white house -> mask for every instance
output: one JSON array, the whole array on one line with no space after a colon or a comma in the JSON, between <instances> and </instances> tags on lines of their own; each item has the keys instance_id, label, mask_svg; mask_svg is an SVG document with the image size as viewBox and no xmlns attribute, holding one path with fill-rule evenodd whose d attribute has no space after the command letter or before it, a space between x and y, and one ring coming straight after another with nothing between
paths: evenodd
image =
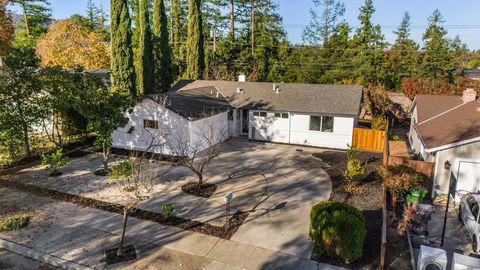
<instances>
[{"instance_id":1,"label":"white house","mask_svg":"<svg viewBox=\"0 0 480 270\"><path fill-rule=\"evenodd\" d=\"M469 89L464 92L463 96L443 96L421 95L416 96L412 104L410 111L412 115L409 136L409 140L412 153L422 160L435 163L434 186L438 193L447 194L450 182L456 190L462 192L480 192L480 104L476 99L476 91Z\"/></svg>"},{"instance_id":2,"label":"white house","mask_svg":"<svg viewBox=\"0 0 480 270\"><path fill-rule=\"evenodd\" d=\"M136 106L128 116L130 120L128 125L113 132L113 147L127 149L146 150L149 141L144 138L151 138L153 133L158 137L168 137L166 141L175 141L179 148L186 143L198 145L203 149L211 145L211 140L205 137L212 137L223 140L233 136L247 136L252 140L265 141L341 149L345 149L352 144L353 128L357 123L362 95L362 86L340 85L297 84L282 83L278 84L240 81L180 81L165 94L148 97ZM168 147L163 146L148 150L166 154L174 154L167 148L172 148L170 142ZM126 132L134 126L133 132Z\"/></svg>"}]
</instances>

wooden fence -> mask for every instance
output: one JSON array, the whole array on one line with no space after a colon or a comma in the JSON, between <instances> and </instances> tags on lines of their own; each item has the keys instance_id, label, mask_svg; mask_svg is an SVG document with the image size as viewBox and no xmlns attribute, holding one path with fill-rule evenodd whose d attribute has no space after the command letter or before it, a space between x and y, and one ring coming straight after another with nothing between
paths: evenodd
<instances>
[{"instance_id":1,"label":"wooden fence","mask_svg":"<svg viewBox=\"0 0 480 270\"><path fill-rule=\"evenodd\" d=\"M433 190L433 181L435 170L435 163L416 160L412 160L408 158L404 157L388 156L388 165L405 165L415 170L415 171L423 176L424 180L422 184L428 191L427 198L431 198Z\"/></svg>"},{"instance_id":2,"label":"wooden fence","mask_svg":"<svg viewBox=\"0 0 480 270\"><path fill-rule=\"evenodd\" d=\"M383 153L385 148L386 131L381 131L368 129L358 128L354 128L353 132L352 147L355 149L363 151L367 151Z\"/></svg>"}]
</instances>

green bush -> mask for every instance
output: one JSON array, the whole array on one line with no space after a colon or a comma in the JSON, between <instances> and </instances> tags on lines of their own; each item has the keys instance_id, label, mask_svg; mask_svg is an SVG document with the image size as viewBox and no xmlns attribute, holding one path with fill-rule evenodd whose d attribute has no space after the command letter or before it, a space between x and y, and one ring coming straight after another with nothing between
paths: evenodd
<instances>
[{"instance_id":1,"label":"green bush","mask_svg":"<svg viewBox=\"0 0 480 270\"><path fill-rule=\"evenodd\" d=\"M172 217L173 215L173 205L171 204L165 204L163 205L162 206L163 214L166 219L168 219Z\"/></svg>"},{"instance_id":2,"label":"green bush","mask_svg":"<svg viewBox=\"0 0 480 270\"><path fill-rule=\"evenodd\" d=\"M346 152L347 156L347 160L349 161L357 158L358 154L359 153L355 150L353 148L351 145L348 145L347 144L348 148Z\"/></svg>"},{"instance_id":3,"label":"green bush","mask_svg":"<svg viewBox=\"0 0 480 270\"><path fill-rule=\"evenodd\" d=\"M355 181L359 179L365 174L365 170L362 165L360 160L356 159L350 159L347 164L347 168L345 172L344 173L344 177L349 180L354 181Z\"/></svg>"},{"instance_id":4,"label":"green bush","mask_svg":"<svg viewBox=\"0 0 480 270\"><path fill-rule=\"evenodd\" d=\"M372 122L371 124L371 128L374 130L385 131L387 127L387 118L383 117L375 117Z\"/></svg>"},{"instance_id":5,"label":"green bush","mask_svg":"<svg viewBox=\"0 0 480 270\"><path fill-rule=\"evenodd\" d=\"M420 188L415 188L411 189L409 194L407 195L406 200L407 204L417 204L421 202L424 198L427 193L428 193L427 189L426 189L422 187L418 187Z\"/></svg>"},{"instance_id":6,"label":"green bush","mask_svg":"<svg viewBox=\"0 0 480 270\"><path fill-rule=\"evenodd\" d=\"M42 155L42 159L41 162L43 165L47 165L47 171L51 171L55 174L59 172L57 171L69 162L68 156L67 158L63 153L61 149L57 149L55 152L49 155Z\"/></svg>"},{"instance_id":7,"label":"green bush","mask_svg":"<svg viewBox=\"0 0 480 270\"><path fill-rule=\"evenodd\" d=\"M0 221L0 231L10 231L19 229L27 226L30 218L27 216L23 216L19 217L15 216L10 216L12 217L5 218L4 220Z\"/></svg>"},{"instance_id":8,"label":"green bush","mask_svg":"<svg viewBox=\"0 0 480 270\"><path fill-rule=\"evenodd\" d=\"M315 251L322 255L336 258L340 258L349 264L359 259L363 256L363 246L366 233L365 219L361 212L354 207L347 204L337 202L328 201L317 204L313 207L310 214L310 226L309 235L313 242Z\"/></svg>"}]
</instances>

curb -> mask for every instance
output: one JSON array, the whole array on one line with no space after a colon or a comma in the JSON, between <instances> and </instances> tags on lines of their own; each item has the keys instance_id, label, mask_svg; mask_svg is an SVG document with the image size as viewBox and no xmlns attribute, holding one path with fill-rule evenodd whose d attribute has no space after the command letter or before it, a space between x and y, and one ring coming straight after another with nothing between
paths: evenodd
<instances>
[{"instance_id":1,"label":"curb","mask_svg":"<svg viewBox=\"0 0 480 270\"><path fill-rule=\"evenodd\" d=\"M0 248L2 248L10 251L41 262L52 265L52 266L59 267L63 269L74 270L89 270L94 268L87 267L64 259L51 255L38 251L32 249L0 238Z\"/></svg>"}]
</instances>

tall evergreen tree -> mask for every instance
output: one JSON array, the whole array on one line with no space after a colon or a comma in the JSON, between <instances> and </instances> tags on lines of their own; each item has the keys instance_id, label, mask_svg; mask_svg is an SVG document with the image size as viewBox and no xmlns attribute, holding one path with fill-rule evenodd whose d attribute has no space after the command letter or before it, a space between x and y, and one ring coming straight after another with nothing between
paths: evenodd
<instances>
[{"instance_id":1,"label":"tall evergreen tree","mask_svg":"<svg viewBox=\"0 0 480 270\"><path fill-rule=\"evenodd\" d=\"M28 38L32 38L36 39L41 35L47 32L48 28L51 18L51 11L48 0L13 0L12 2L19 4L22 9L23 17L23 34Z\"/></svg>"},{"instance_id":2,"label":"tall evergreen tree","mask_svg":"<svg viewBox=\"0 0 480 270\"><path fill-rule=\"evenodd\" d=\"M317 11L311 7L310 12L311 21L309 25L304 29L302 36L303 41L313 45L322 45L326 42L333 32L338 22L338 19L343 16L345 12L345 8L344 3L338 0L313 0L314 6L317 7L321 7L321 11Z\"/></svg>"},{"instance_id":3,"label":"tall evergreen tree","mask_svg":"<svg viewBox=\"0 0 480 270\"><path fill-rule=\"evenodd\" d=\"M356 67L355 72L358 82L363 84L383 82L382 81L385 77L385 55L384 51L386 47L385 41L379 25L374 25L372 21L372 17L375 11L373 0L365 0L364 4L360 9L359 19L361 24L353 38L355 54L353 60L353 65Z\"/></svg>"},{"instance_id":4,"label":"tall evergreen tree","mask_svg":"<svg viewBox=\"0 0 480 270\"><path fill-rule=\"evenodd\" d=\"M173 81L172 53L168 39L169 35L168 30L168 22L165 9L164 0L154 0L154 17L153 22L155 42L154 48L155 70L155 74L154 91L166 91Z\"/></svg>"},{"instance_id":5,"label":"tall evergreen tree","mask_svg":"<svg viewBox=\"0 0 480 270\"><path fill-rule=\"evenodd\" d=\"M202 0L189 0L189 4L188 25L187 48L187 61L186 78L191 79L202 79L205 68L205 60L203 24L202 20L201 7Z\"/></svg>"},{"instance_id":6,"label":"tall evergreen tree","mask_svg":"<svg viewBox=\"0 0 480 270\"><path fill-rule=\"evenodd\" d=\"M176 70L176 76L183 74L184 70L185 70L186 52L187 28L185 23L186 17L184 12L184 8L183 1L179 0L171 0L170 16L171 20L171 37L170 39L173 56L173 60Z\"/></svg>"},{"instance_id":7,"label":"tall evergreen tree","mask_svg":"<svg viewBox=\"0 0 480 270\"><path fill-rule=\"evenodd\" d=\"M389 86L398 90L403 79L403 78L410 77L414 75L416 71L418 62L418 51L419 47L414 40L410 39L410 17L409 13L405 13L400 25L396 31L393 32L397 35L397 37L391 49L390 62L390 66L392 73L391 79L389 83Z\"/></svg>"},{"instance_id":8,"label":"tall evergreen tree","mask_svg":"<svg viewBox=\"0 0 480 270\"><path fill-rule=\"evenodd\" d=\"M138 60L137 73L138 89L140 93L145 94L149 94L153 93L155 89L154 84L154 61L153 54L152 35L150 26L149 11L149 7L147 4L147 0L139 0L139 11L138 18L139 25L137 25L137 28L139 40L139 45L137 55L136 55Z\"/></svg>"},{"instance_id":9,"label":"tall evergreen tree","mask_svg":"<svg viewBox=\"0 0 480 270\"><path fill-rule=\"evenodd\" d=\"M135 71L133 57L132 44L131 21L126 0L111 0L111 21L110 25L111 31L111 59L112 85L114 90L130 98L132 102L135 102L138 96L136 86Z\"/></svg>"},{"instance_id":10,"label":"tall evergreen tree","mask_svg":"<svg viewBox=\"0 0 480 270\"><path fill-rule=\"evenodd\" d=\"M439 10L437 8L429 18L429 25L423 36L423 58L421 64L421 75L424 77L428 77L452 79L452 74L454 67L452 60L452 53L451 55L449 40L446 38L447 32L445 28L440 25L445 21Z\"/></svg>"},{"instance_id":11,"label":"tall evergreen tree","mask_svg":"<svg viewBox=\"0 0 480 270\"><path fill-rule=\"evenodd\" d=\"M331 83L335 84L338 83L351 82L354 78L350 69L352 56L351 43L349 36L351 29L349 25L345 22L335 26L332 34L326 42L320 52L323 59L319 62L326 64L322 68L324 69L324 73L320 78L322 83Z\"/></svg>"}]
</instances>

